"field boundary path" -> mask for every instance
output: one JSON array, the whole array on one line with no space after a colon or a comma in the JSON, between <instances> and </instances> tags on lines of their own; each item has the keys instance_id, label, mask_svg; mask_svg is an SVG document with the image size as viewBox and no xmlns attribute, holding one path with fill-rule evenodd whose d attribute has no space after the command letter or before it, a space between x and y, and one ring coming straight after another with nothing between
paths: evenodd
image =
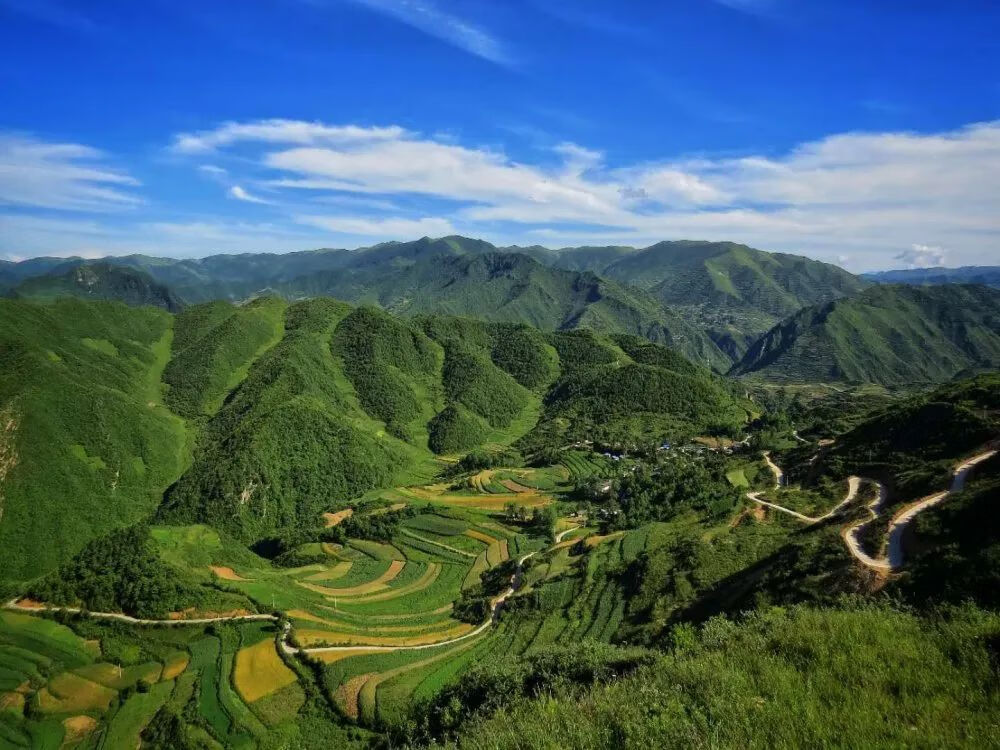
<instances>
[{"instance_id":1,"label":"field boundary path","mask_svg":"<svg viewBox=\"0 0 1000 750\"><path fill-rule=\"evenodd\" d=\"M360 646L298 647L288 644L293 625L286 621L278 644L286 655L323 653L345 651L368 651L375 652L405 650L424 650L454 644L479 635L495 623L504 602L520 588L523 575L523 565L526 560L540 552L548 551L556 547L568 533L577 530L580 526L573 526L556 534L550 547L527 554L518 559L515 570L511 577L508 589L492 600L490 615L480 626L460 636L428 644L412 645L370 645ZM121 613L94 612L75 607L18 604L21 597L16 597L4 605L4 609L30 614L65 612L92 618L112 620L138 625L165 626L200 625L224 622L266 621L279 622L282 618L270 613L263 613L183 619L154 619L138 618Z\"/></svg>"}]
</instances>

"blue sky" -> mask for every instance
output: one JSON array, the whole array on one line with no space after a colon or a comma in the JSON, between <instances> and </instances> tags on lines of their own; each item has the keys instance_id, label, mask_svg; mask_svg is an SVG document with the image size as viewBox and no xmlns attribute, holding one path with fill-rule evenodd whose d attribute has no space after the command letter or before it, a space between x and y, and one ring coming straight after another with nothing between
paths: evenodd
<instances>
[{"instance_id":1,"label":"blue sky","mask_svg":"<svg viewBox=\"0 0 1000 750\"><path fill-rule=\"evenodd\" d=\"M141 252L172 256L359 246L386 240L461 233L505 244L648 244L665 238L726 239L822 259L859 271L891 267L1000 263L1000 5L992 0L662 0L658 2L567 0L263 0L196 2L185 0L0 0L0 257Z\"/></svg>"}]
</instances>

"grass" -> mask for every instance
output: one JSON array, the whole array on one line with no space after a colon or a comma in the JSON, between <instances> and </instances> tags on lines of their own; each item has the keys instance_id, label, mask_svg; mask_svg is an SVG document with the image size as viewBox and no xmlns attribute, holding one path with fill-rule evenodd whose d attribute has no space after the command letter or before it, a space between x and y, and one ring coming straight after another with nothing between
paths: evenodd
<instances>
[{"instance_id":1,"label":"grass","mask_svg":"<svg viewBox=\"0 0 1000 750\"><path fill-rule=\"evenodd\" d=\"M305 702L305 694L299 684L293 683L269 693L252 703L251 707L255 714L269 727L274 727L285 722L294 717Z\"/></svg>"},{"instance_id":2,"label":"grass","mask_svg":"<svg viewBox=\"0 0 1000 750\"><path fill-rule=\"evenodd\" d=\"M214 735L220 738L228 737L232 722L229 715L224 709L220 700L219 685L220 680L218 663L221 650L219 639L214 637L208 637L191 643L191 668L199 671L198 713L207 723Z\"/></svg>"},{"instance_id":3,"label":"grass","mask_svg":"<svg viewBox=\"0 0 1000 750\"><path fill-rule=\"evenodd\" d=\"M174 687L173 681L165 681L154 685L145 693L137 692L130 696L115 712L108 726L101 744L101 748L134 748L139 746L139 735L155 714L167 701Z\"/></svg>"},{"instance_id":4,"label":"grass","mask_svg":"<svg viewBox=\"0 0 1000 750\"><path fill-rule=\"evenodd\" d=\"M999 712L990 657L982 637L999 626L996 615L965 609L942 619L927 620L880 606L857 609L822 610L800 607L770 610L752 615L742 622L714 619L699 631L684 627L673 635L674 650L634 676L594 687L577 698L559 691L542 703L514 697L498 715L465 725L456 740L464 748L497 748L566 746L579 748L716 746L721 747L876 747L897 746L948 747L992 745Z\"/></svg>"}]
</instances>

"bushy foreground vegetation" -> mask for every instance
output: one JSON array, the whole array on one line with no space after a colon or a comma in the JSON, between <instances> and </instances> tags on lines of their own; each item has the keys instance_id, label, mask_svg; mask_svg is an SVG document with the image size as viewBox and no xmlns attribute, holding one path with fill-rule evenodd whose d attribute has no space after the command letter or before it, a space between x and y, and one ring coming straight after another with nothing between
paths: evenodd
<instances>
[{"instance_id":1,"label":"bushy foreground vegetation","mask_svg":"<svg viewBox=\"0 0 1000 750\"><path fill-rule=\"evenodd\" d=\"M740 620L714 619L699 628L680 626L672 631L666 654L629 677L588 688L587 681L555 686L551 693L533 700L504 691L513 684L524 683L521 664L492 667L500 673L473 673L462 679L453 694L472 696L471 706L501 706L503 710L462 726L453 740L461 748L515 748L564 746L577 748L883 746L936 747L987 746L993 744L1000 713L997 678L989 644L1000 630L998 617L971 607L944 611L928 619L881 605L816 610L808 607L764 609Z\"/></svg>"}]
</instances>

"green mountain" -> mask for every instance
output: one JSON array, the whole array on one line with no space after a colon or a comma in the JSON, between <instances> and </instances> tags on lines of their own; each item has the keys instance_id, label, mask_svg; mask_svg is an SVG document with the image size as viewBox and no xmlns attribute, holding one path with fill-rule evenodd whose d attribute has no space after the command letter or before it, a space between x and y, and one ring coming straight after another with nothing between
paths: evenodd
<instances>
[{"instance_id":1,"label":"green mountain","mask_svg":"<svg viewBox=\"0 0 1000 750\"><path fill-rule=\"evenodd\" d=\"M533 450L586 433L596 436L691 434L720 424L733 432L748 419L740 398L716 376L667 349L634 337L622 340L624 347L591 332L543 333L522 324L488 323L456 317L399 318L373 307L354 308L324 297L291 305L284 312L284 337L249 366L246 376L207 423L192 467L169 492L158 516L166 523L208 523L248 542L304 524L334 504L373 489L427 476L434 466L433 454L466 451L486 443L509 444L532 430L525 444ZM175 356L183 359L184 367L167 367L166 378L172 394L196 372L210 371L218 359L215 349L185 342ZM194 307L177 318L177 342L199 341L184 329L197 324ZM257 324L246 315L237 323L252 332ZM607 355L581 354L580 342ZM198 352L209 362L196 364Z\"/></svg>"},{"instance_id":2,"label":"green mountain","mask_svg":"<svg viewBox=\"0 0 1000 750\"><path fill-rule=\"evenodd\" d=\"M1000 291L980 286L947 285L931 287L889 286L874 287L855 297L809 307L784 320L760 338L733 369L732 374L758 374L768 378L810 382L843 380L887 384L943 382L965 371L996 368L1000 363Z\"/></svg>"},{"instance_id":3,"label":"green mountain","mask_svg":"<svg viewBox=\"0 0 1000 750\"><path fill-rule=\"evenodd\" d=\"M805 306L855 294L866 286L865 282L838 267L799 256L765 252L742 245L725 242L676 241L660 243L627 255L607 266L594 270L603 275L648 291L659 300L682 313L691 321L709 330L714 340L731 355L738 357L754 339L780 320ZM573 257L570 251L560 257Z\"/></svg>"},{"instance_id":4,"label":"green mountain","mask_svg":"<svg viewBox=\"0 0 1000 750\"><path fill-rule=\"evenodd\" d=\"M356 250L322 250L282 255L258 254L213 256L194 260L170 260L139 255L106 260L150 276L187 303L224 299L237 301L274 293L288 300L325 296L360 304L374 304L402 315L437 314L473 315L487 320L522 322L551 331L587 327L602 332L636 334L674 347L686 355L720 370L727 369L733 361L702 331L647 294L587 272L553 268L523 253L505 252L485 241L460 237L426 238L410 242L390 242ZM29 282L50 294L75 293L72 284L65 288L43 279ZM532 254L545 259L545 253L531 248Z\"/></svg>"},{"instance_id":5,"label":"green mountain","mask_svg":"<svg viewBox=\"0 0 1000 750\"><path fill-rule=\"evenodd\" d=\"M17 300L0 300L0 458L0 569L4 580L24 580L47 570L81 548L91 538L149 515L158 506L163 492L182 472L185 460L185 433L182 421L163 406L160 378L170 355L173 319L167 312L149 307L129 308L122 304L63 299L43 305Z\"/></svg>"},{"instance_id":6,"label":"green mountain","mask_svg":"<svg viewBox=\"0 0 1000 750\"><path fill-rule=\"evenodd\" d=\"M72 268L30 278L22 282L8 294L12 297L35 300L48 300L69 296L100 300L120 301L133 306L148 305L176 312L182 308L182 301L166 286L157 282L147 273L106 262L83 263Z\"/></svg>"},{"instance_id":7,"label":"green mountain","mask_svg":"<svg viewBox=\"0 0 1000 750\"><path fill-rule=\"evenodd\" d=\"M290 300L326 295L354 303L375 304L402 314L432 313L474 315L492 320L524 322L547 329L590 327L601 332L637 334L675 347L690 357L722 369L743 355L751 343L780 320L806 306L856 294L868 283L837 267L793 255L763 252L739 244L685 241L665 242L642 249L619 246L550 249L539 246L499 248L482 240L453 236L386 243L350 251L329 249L285 254L218 255L200 259L175 260L136 255L105 260L147 273L189 304L217 299L241 300L272 293Z\"/></svg>"},{"instance_id":8,"label":"green mountain","mask_svg":"<svg viewBox=\"0 0 1000 750\"><path fill-rule=\"evenodd\" d=\"M289 298L304 296L328 296L360 303L376 304L395 313L405 315L435 314L464 315L505 322L520 322L548 330L586 328L605 333L631 333L673 347L690 358L724 369L727 356L701 331L646 294L589 273L550 268L522 254L486 252L479 245L470 253L443 240L424 243L398 243L389 248L380 247L364 253L353 264L335 271L320 272L273 286L276 291ZM368 257L373 251L378 259Z\"/></svg>"}]
</instances>

